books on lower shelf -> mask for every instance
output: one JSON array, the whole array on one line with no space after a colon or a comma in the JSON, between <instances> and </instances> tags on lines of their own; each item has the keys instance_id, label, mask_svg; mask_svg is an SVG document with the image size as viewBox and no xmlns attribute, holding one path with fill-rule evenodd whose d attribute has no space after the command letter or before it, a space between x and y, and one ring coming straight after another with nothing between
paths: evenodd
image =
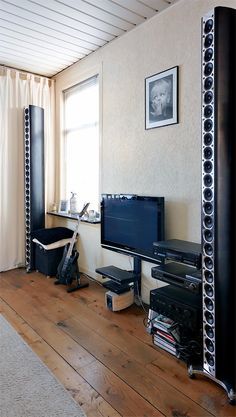
<instances>
[{"instance_id":1,"label":"books on lower shelf","mask_svg":"<svg viewBox=\"0 0 236 417\"><path fill-rule=\"evenodd\" d=\"M174 341L179 343L180 341L180 336L178 328L178 325L171 319L161 314L158 314L152 321L152 330L155 331L161 332L165 335L169 335Z\"/></svg>"},{"instance_id":2,"label":"books on lower shelf","mask_svg":"<svg viewBox=\"0 0 236 417\"><path fill-rule=\"evenodd\" d=\"M155 345L165 350L175 356L176 356L177 352L174 344L167 342L166 342L161 339L156 335L154 333L153 337L153 341L154 345Z\"/></svg>"},{"instance_id":3,"label":"books on lower shelf","mask_svg":"<svg viewBox=\"0 0 236 417\"><path fill-rule=\"evenodd\" d=\"M176 343L180 342L180 336L177 324L171 319L159 313L152 321L152 325L153 343L157 346L163 349L176 356Z\"/></svg>"}]
</instances>

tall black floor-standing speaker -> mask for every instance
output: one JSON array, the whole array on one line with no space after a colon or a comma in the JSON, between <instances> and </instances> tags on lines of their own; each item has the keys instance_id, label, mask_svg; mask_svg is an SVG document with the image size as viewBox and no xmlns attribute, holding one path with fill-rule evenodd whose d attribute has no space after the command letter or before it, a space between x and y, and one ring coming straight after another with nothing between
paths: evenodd
<instances>
[{"instance_id":1,"label":"tall black floor-standing speaker","mask_svg":"<svg viewBox=\"0 0 236 417\"><path fill-rule=\"evenodd\" d=\"M45 227L45 197L44 174L44 109L32 105L30 105L24 109L24 134L25 156L25 229L26 233L25 246L25 257L26 269L28 272L34 268L34 247L31 240L31 233L35 230L40 229Z\"/></svg>"},{"instance_id":2,"label":"tall black floor-standing speaker","mask_svg":"<svg viewBox=\"0 0 236 417\"><path fill-rule=\"evenodd\" d=\"M236 253L235 249L236 235L236 125L236 10L222 7L217 7L202 19L202 245L203 265L202 270L203 292L203 363L200 369L189 368L190 375L200 372L214 380L226 389L231 403L235 403L236 397L236 293Z\"/></svg>"}]
</instances>

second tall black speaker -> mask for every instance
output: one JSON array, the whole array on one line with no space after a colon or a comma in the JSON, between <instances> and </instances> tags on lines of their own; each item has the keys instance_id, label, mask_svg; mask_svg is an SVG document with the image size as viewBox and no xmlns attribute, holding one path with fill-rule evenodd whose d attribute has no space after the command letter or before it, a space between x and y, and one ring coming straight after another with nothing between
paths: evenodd
<instances>
[{"instance_id":1,"label":"second tall black speaker","mask_svg":"<svg viewBox=\"0 0 236 417\"><path fill-rule=\"evenodd\" d=\"M44 173L44 109L33 105L30 105L24 109L24 134L25 156L25 229L26 233L25 244L25 259L27 272L34 269L34 247L31 240L31 233L35 230L40 229L45 227L45 196Z\"/></svg>"},{"instance_id":2,"label":"second tall black speaker","mask_svg":"<svg viewBox=\"0 0 236 417\"><path fill-rule=\"evenodd\" d=\"M236 233L236 207L235 203L236 189L235 185L236 177L236 37L236 10L222 7L218 7L202 18L202 163L202 245L203 265L202 269L203 289L203 357L202 372L225 388L232 403L236 401L236 293L236 283L235 245ZM190 367L190 374L201 371Z\"/></svg>"}]
</instances>

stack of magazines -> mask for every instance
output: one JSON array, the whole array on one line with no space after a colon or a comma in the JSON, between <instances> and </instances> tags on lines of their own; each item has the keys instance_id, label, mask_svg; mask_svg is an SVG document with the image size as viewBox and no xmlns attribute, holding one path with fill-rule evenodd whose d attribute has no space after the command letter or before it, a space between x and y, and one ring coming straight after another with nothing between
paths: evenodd
<instances>
[{"instance_id":1,"label":"stack of magazines","mask_svg":"<svg viewBox=\"0 0 236 417\"><path fill-rule=\"evenodd\" d=\"M152 320L152 325L153 343L157 346L176 356L176 343L180 343L180 337L179 333L178 326L174 321L167 317L162 315L163 314L159 314Z\"/></svg>"}]
</instances>

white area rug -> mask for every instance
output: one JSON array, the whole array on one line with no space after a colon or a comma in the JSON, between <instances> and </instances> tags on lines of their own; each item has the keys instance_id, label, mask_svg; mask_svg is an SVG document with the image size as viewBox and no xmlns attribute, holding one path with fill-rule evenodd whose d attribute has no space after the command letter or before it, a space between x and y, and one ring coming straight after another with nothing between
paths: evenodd
<instances>
[{"instance_id":1,"label":"white area rug","mask_svg":"<svg viewBox=\"0 0 236 417\"><path fill-rule=\"evenodd\" d=\"M84 413L79 406L67 392L63 386L59 383L48 369L43 363L4 318L0 314L0 417L86 417Z\"/></svg>"}]
</instances>

